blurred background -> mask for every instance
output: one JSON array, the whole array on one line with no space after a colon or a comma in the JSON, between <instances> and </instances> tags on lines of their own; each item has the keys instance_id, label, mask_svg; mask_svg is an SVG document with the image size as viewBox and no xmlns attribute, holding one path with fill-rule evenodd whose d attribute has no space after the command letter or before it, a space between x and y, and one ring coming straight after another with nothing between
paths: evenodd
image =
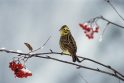
<instances>
[{"instance_id":1,"label":"blurred background","mask_svg":"<svg viewBox=\"0 0 124 83\"><path fill-rule=\"evenodd\" d=\"M59 31L60 27L65 24L69 26L73 36L74 36L78 48L77 55L93 59L100 62L105 64L110 65L119 71L124 75L124 67L123 63L124 55L124 30L120 28L113 25L109 25L103 37L103 41L99 43L99 37L105 27L106 22L102 21L103 20L98 21L100 28L100 32L97 34L95 34L95 38L93 40L89 40L85 35L82 30L79 26L79 23L82 23L94 17L102 15L106 18L120 25L124 26L124 23L111 7L103 0L0 0L0 47L3 48L3 47L10 50L22 50L22 52L28 52L28 50L24 44L24 42L30 43L34 49L38 48L38 47L42 46L49 36L53 36L51 38L42 50L37 51L40 52L49 52L49 49L52 49L54 51L61 52L59 45L59 40L60 36ZM9 68L9 63L15 55L12 54L0 53L0 83L86 83L85 79L90 83L118 83L119 81L117 78L96 72L84 69L78 69L74 66L58 62L52 60L48 60L37 58L32 58L27 61L26 66L33 74L33 76L27 78L21 79L15 77L13 73ZM124 0L111 0L119 12L124 17L123 12L124 14ZM59 59L71 61L72 59L71 57L58 55L49 55ZM82 65L97 68L101 68L92 63L86 61L81 63ZM80 75L84 77L82 79Z\"/></svg>"}]
</instances>

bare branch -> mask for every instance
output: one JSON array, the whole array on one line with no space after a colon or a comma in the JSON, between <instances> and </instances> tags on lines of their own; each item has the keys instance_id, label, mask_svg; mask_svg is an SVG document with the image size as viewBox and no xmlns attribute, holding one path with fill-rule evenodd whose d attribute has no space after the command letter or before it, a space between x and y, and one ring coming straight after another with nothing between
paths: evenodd
<instances>
[{"instance_id":1,"label":"bare branch","mask_svg":"<svg viewBox=\"0 0 124 83\"><path fill-rule=\"evenodd\" d=\"M57 52L53 52L51 49L50 52L42 53L36 53L32 54L28 53L20 53L15 51L3 49L0 49L0 52L12 53L18 55L23 56L24 54L27 59L35 57L39 58L48 59L60 62L64 63L78 67L78 69L81 69L82 68L94 71L106 74L111 76L115 76L114 77L119 79L123 81L124 81L124 75L123 75L119 72L110 66L106 65L103 64L94 60L87 58L79 56L78 57L84 61L87 61L85 60L98 64L96 65L100 65L112 71L112 72L105 71L98 68L93 68L86 66L84 66L79 63L75 63L63 60L62 60L55 58L54 58L50 56L47 56L50 55L56 54L59 55L69 55L67 54ZM48 55L46 56L42 56L44 55Z\"/></svg>"},{"instance_id":2,"label":"bare branch","mask_svg":"<svg viewBox=\"0 0 124 83\"><path fill-rule=\"evenodd\" d=\"M124 26L120 25L109 20L102 16L98 16L98 17L93 18L90 20L95 19L93 20L97 19L97 21L100 19L106 21L108 23L116 26L124 29Z\"/></svg>"},{"instance_id":3,"label":"bare branch","mask_svg":"<svg viewBox=\"0 0 124 83\"><path fill-rule=\"evenodd\" d=\"M102 73L104 73L115 77L123 81L124 81L124 77L122 77L123 75L122 76L118 76L117 74L109 72L102 70L88 67L80 65L81 64L78 64L71 62L58 59L48 56L47 57L45 56L41 56L36 54L36 56L34 53L33 57L36 57L41 58L54 60L60 62L72 65L77 67L86 69L99 72ZM45 54L47 54L46 52ZM53 52L52 54L54 54ZM58 52L57 54L59 54ZM49 54L49 53L48 52L48 54ZM61 53L60 52L60 54L61 54ZM91 59L91 61L92 61L92 60ZM107 68L107 67L106 66L106 68ZM111 68L110 67L110 69L111 69Z\"/></svg>"},{"instance_id":4,"label":"bare branch","mask_svg":"<svg viewBox=\"0 0 124 83\"><path fill-rule=\"evenodd\" d=\"M113 9L124 22L124 19L117 10L110 0L105 0Z\"/></svg>"},{"instance_id":5,"label":"bare branch","mask_svg":"<svg viewBox=\"0 0 124 83\"><path fill-rule=\"evenodd\" d=\"M112 24L121 28L124 28L124 26L122 26L113 22L110 21L102 16L101 19L110 23L111 24Z\"/></svg>"}]
</instances>

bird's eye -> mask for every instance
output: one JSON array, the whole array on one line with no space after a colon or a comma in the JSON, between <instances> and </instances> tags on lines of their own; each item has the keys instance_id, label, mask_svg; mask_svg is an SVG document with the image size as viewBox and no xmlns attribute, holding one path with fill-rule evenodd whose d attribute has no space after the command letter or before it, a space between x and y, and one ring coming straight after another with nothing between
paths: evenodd
<instances>
[{"instance_id":1,"label":"bird's eye","mask_svg":"<svg viewBox=\"0 0 124 83\"><path fill-rule=\"evenodd\" d=\"M64 30L66 30L65 27Z\"/></svg>"}]
</instances>

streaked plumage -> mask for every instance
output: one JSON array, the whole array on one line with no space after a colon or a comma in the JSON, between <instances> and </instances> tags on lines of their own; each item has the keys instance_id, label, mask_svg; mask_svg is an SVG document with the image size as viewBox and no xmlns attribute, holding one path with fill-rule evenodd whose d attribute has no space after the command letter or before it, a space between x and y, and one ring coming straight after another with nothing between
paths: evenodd
<instances>
[{"instance_id":1,"label":"streaked plumage","mask_svg":"<svg viewBox=\"0 0 124 83\"><path fill-rule=\"evenodd\" d=\"M76 43L72 35L71 34L71 33L67 25L63 25L60 30L61 37L60 38L60 46L64 53L70 54L72 56L73 62L77 62L76 61L80 62L80 61L76 55L77 49Z\"/></svg>"}]
</instances>

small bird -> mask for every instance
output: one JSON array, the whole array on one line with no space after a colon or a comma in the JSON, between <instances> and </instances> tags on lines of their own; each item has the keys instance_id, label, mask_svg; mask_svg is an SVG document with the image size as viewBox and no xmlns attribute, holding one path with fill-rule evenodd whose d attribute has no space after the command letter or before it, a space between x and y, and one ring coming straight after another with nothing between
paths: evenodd
<instances>
[{"instance_id":1,"label":"small bird","mask_svg":"<svg viewBox=\"0 0 124 83\"><path fill-rule=\"evenodd\" d=\"M63 53L70 54L68 55L72 56L73 62L77 62L75 61L80 62L81 62L78 58L76 54L77 50L77 46L75 41L67 25L63 25L59 31L60 31L60 36L61 34L59 45L60 43L61 50L62 48Z\"/></svg>"}]
</instances>

